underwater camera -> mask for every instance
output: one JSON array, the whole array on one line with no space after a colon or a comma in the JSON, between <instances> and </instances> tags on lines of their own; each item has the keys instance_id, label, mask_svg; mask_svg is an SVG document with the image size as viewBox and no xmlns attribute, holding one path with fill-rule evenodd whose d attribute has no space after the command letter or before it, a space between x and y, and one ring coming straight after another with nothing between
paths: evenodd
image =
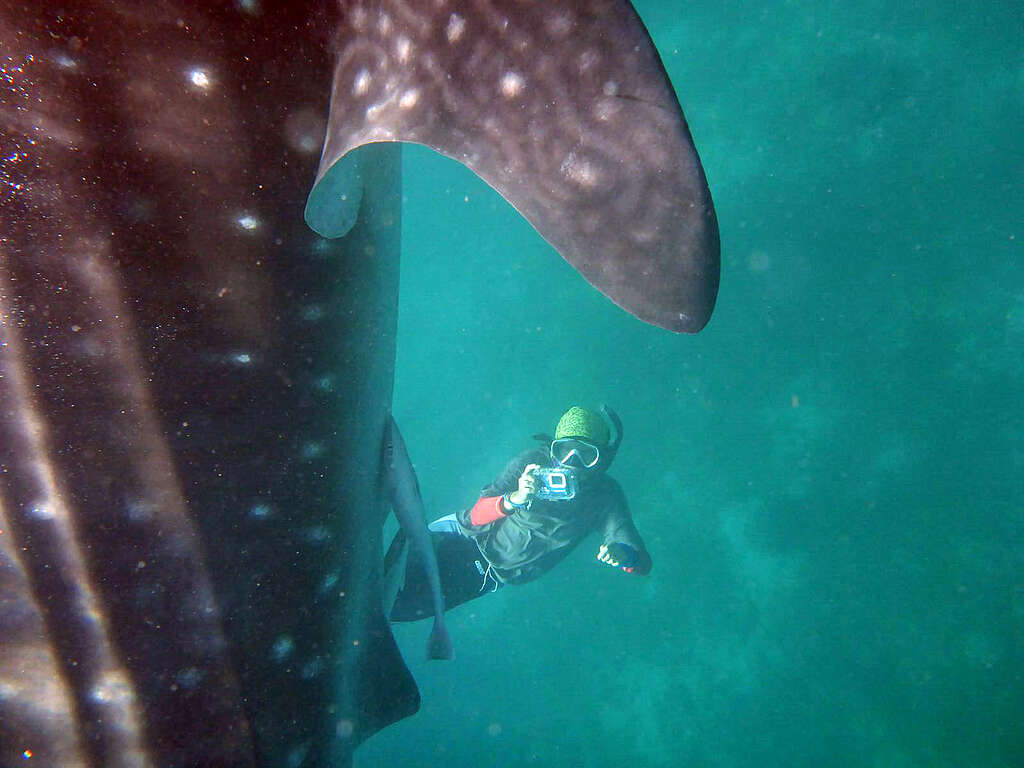
<instances>
[{"instance_id":1,"label":"underwater camera","mask_svg":"<svg viewBox=\"0 0 1024 768\"><path fill-rule=\"evenodd\" d=\"M576 474L572 469L563 467L555 468L542 468L534 470L533 474L539 481L535 495L537 499L553 501L569 500L575 497L578 489L578 483Z\"/></svg>"}]
</instances>

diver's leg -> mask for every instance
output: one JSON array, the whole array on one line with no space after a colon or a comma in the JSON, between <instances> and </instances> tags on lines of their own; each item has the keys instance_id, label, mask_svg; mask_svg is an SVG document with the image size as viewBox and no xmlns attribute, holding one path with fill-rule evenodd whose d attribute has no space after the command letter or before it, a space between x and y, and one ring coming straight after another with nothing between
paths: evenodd
<instances>
[{"instance_id":1,"label":"diver's leg","mask_svg":"<svg viewBox=\"0 0 1024 768\"><path fill-rule=\"evenodd\" d=\"M436 539L436 548L445 596L446 608L450 609L481 596L497 590L502 585L485 559L474 540L465 536L448 534Z\"/></svg>"},{"instance_id":2,"label":"diver's leg","mask_svg":"<svg viewBox=\"0 0 1024 768\"><path fill-rule=\"evenodd\" d=\"M455 513L450 513L429 523L428 528L432 533L449 533L462 535L457 522Z\"/></svg>"},{"instance_id":3,"label":"diver's leg","mask_svg":"<svg viewBox=\"0 0 1024 768\"><path fill-rule=\"evenodd\" d=\"M501 586L473 539L458 534L434 532L432 536L447 611L469 601L498 590ZM432 597L430 588L424 576L418 553L415 549L408 552L408 560L403 573L406 577L405 583L401 585L393 604L389 617L394 622L416 621L430 617L432 613Z\"/></svg>"}]
</instances>

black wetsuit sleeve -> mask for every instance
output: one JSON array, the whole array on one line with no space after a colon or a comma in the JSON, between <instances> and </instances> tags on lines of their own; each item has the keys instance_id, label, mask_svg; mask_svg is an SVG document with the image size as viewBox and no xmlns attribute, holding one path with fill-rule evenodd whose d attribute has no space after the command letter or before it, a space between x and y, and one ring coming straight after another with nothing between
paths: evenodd
<instances>
[{"instance_id":1,"label":"black wetsuit sleeve","mask_svg":"<svg viewBox=\"0 0 1024 768\"><path fill-rule=\"evenodd\" d=\"M632 572L641 575L649 573L652 567L652 561L644 543L632 519L624 492L618 484L614 483L613 488L608 500L607 510L602 531L604 544L621 543L631 546L638 552L638 560Z\"/></svg>"}]
</instances>

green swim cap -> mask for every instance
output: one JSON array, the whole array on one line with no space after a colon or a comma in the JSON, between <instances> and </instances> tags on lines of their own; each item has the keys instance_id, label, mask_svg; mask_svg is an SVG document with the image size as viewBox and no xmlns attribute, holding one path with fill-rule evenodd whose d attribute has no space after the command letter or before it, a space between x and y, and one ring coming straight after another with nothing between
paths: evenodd
<instances>
[{"instance_id":1,"label":"green swim cap","mask_svg":"<svg viewBox=\"0 0 1024 768\"><path fill-rule=\"evenodd\" d=\"M607 425L599 414L581 407L573 406L563 414L558 423L555 433L555 439L570 437L582 438L600 446L606 446L610 439L610 433Z\"/></svg>"}]
</instances>

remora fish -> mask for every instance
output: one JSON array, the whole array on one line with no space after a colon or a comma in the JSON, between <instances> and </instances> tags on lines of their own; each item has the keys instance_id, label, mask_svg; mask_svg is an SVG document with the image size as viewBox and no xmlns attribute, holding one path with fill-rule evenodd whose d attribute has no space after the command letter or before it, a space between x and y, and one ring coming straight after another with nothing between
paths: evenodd
<instances>
[{"instance_id":1,"label":"remora fish","mask_svg":"<svg viewBox=\"0 0 1024 768\"><path fill-rule=\"evenodd\" d=\"M407 542L418 551L433 598L434 610L434 624L428 641L427 657L431 659L453 659L452 643L445 624L444 615L445 609L436 557L427 526L426 515L417 479L402 436L394 419L389 417L385 432L383 465L384 483L392 506ZM383 601L385 615L389 614L394 601L392 595L390 601Z\"/></svg>"},{"instance_id":2,"label":"remora fish","mask_svg":"<svg viewBox=\"0 0 1024 768\"><path fill-rule=\"evenodd\" d=\"M718 237L710 196L681 111L650 41L631 7L621 0L284 3L114 0L24 3L0 0L0 454L0 762L76 766L203 765L343 765L366 736L416 710L419 696L379 608L380 524L386 510L378 463L392 393L400 218L399 140L425 143L471 167L510 200L590 281L633 314L674 330L698 331L711 314L718 282Z\"/></svg>"}]
</instances>

